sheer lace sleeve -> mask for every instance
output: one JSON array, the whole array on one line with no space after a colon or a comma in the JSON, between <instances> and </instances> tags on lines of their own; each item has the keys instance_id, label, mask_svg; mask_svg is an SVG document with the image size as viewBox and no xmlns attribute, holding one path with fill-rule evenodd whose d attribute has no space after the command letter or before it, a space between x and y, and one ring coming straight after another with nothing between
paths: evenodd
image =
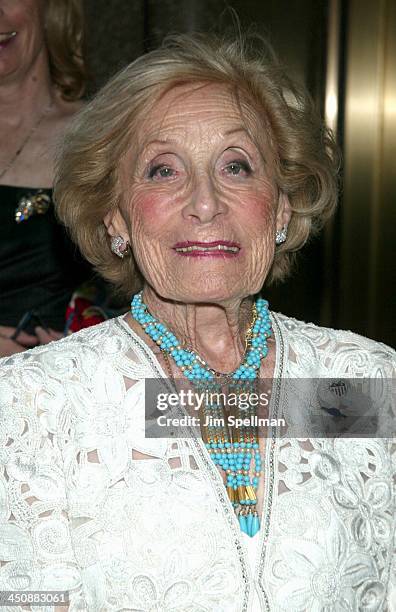
<instances>
[{"instance_id":1,"label":"sheer lace sleeve","mask_svg":"<svg viewBox=\"0 0 396 612\"><path fill-rule=\"evenodd\" d=\"M280 540L274 543L274 562L271 569L275 600L291 608L290 601L299 601L300 609L375 610L383 612L396 612L396 499L395 376L396 354L390 347L347 331L337 331L285 318L280 318L289 333L288 374L293 378L334 379L346 382L351 378L366 391L373 412L378 433L359 437L330 436L326 438L318 436L309 440L289 439L280 442L279 463L279 497L278 504ZM303 411L295 411L291 402L291 417L285 420L299 424L307 414ZM317 558L312 556L313 545L316 549ZM283 573L283 583L277 577ZM340 575L333 569L340 568ZM281 563L288 568L284 572Z\"/></svg>"},{"instance_id":2,"label":"sheer lace sleeve","mask_svg":"<svg viewBox=\"0 0 396 612\"><path fill-rule=\"evenodd\" d=\"M49 611L84 610L81 580L71 542L63 465L63 449L67 442L67 424L62 418L63 393L60 383L48 378L43 362L46 354L44 348L0 361L0 591L69 591L70 597L69 607L40 606L6 607L2 609L15 612L20 609Z\"/></svg>"},{"instance_id":3,"label":"sheer lace sleeve","mask_svg":"<svg viewBox=\"0 0 396 612\"><path fill-rule=\"evenodd\" d=\"M393 551L388 589L388 606L389 612L396 612L396 516L394 522ZM391 445L391 450L393 465L393 474L394 494L395 506L396 504L396 439ZM396 515L396 509L395 512Z\"/></svg>"}]
</instances>

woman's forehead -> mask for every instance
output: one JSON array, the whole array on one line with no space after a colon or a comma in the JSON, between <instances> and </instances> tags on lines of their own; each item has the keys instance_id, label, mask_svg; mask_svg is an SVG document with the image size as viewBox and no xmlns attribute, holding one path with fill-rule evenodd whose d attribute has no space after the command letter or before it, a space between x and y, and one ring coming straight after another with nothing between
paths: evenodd
<instances>
[{"instance_id":1,"label":"woman's forehead","mask_svg":"<svg viewBox=\"0 0 396 612\"><path fill-rule=\"evenodd\" d=\"M227 135L233 131L245 131L246 137L252 131L257 131L259 120L258 116L251 106L228 85L219 83L183 83L174 86L161 95L159 99L153 104L139 127L138 139L142 145L153 139L159 140L183 135L183 131L199 128L214 129L221 134Z\"/></svg>"}]
</instances>

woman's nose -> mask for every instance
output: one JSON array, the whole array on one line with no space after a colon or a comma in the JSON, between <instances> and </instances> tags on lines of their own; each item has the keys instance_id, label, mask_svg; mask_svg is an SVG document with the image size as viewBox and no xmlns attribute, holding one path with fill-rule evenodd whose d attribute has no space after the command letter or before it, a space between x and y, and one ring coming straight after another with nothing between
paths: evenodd
<instances>
[{"instance_id":1,"label":"woman's nose","mask_svg":"<svg viewBox=\"0 0 396 612\"><path fill-rule=\"evenodd\" d=\"M210 177L201 177L190 197L188 204L183 208L183 215L187 218L193 219L201 223L209 223L216 217L226 212L227 206L215 189Z\"/></svg>"}]
</instances>

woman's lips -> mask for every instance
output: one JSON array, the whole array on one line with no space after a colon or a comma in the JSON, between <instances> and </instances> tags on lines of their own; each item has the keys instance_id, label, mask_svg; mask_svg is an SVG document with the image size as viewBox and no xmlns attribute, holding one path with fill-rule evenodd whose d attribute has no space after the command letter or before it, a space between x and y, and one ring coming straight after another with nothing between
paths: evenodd
<instances>
[{"instance_id":1,"label":"woman's lips","mask_svg":"<svg viewBox=\"0 0 396 612\"><path fill-rule=\"evenodd\" d=\"M8 46L15 38L17 34L17 32L13 31L15 32L1 33L0 34L0 49L2 49Z\"/></svg>"},{"instance_id":2,"label":"woman's lips","mask_svg":"<svg viewBox=\"0 0 396 612\"><path fill-rule=\"evenodd\" d=\"M215 241L211 242L189 241L176 243L173 248L179 255L191 257L235 257L240 253L241 247L237 243L228 241Z\"/></svg>"}]
</instances>

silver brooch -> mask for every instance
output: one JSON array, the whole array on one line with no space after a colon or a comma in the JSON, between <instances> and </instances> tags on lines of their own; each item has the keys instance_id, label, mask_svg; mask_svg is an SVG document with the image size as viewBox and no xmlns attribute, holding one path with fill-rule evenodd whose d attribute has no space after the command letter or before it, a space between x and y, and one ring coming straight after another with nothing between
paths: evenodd
<instances>
[{"instance_id":1,"label":"silver brooch","mask_svg":"<svg viewBox=\"0 0 396 612\"><path fill-rule=\"evenodd\" d=\"M26 221L31 217L37 214L44 214L48 211L51 201L51 197L40 189L33 195L23 196L20 200L15 211L15 221L19 223Z\"/></svg>"}]
</instances>

